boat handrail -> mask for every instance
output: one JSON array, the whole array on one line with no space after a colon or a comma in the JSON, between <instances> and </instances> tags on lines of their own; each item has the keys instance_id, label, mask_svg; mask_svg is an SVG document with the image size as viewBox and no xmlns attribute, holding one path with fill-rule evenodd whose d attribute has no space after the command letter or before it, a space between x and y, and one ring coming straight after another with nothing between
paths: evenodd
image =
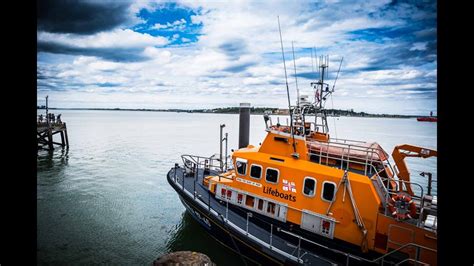
<instances>
[{"instance_id":1,"label":"boat handrail","mask_svg":"<svg viewBox=\"0 0 474 266\"><path fill-rule=\"evenodd\" d=\"M376 150L381 150L384 152L382 148L367 147L357 146L359 145L344 144L347 148L347 152L345 152L345 148L343 148L343 153L341 153L341 156L334 156L329 153L330 141L326 144L328 148L324 153L322 148L317 152L312 152L311 141L308 146L308 155L310 159L312 155L313 156L318 156L319 160L318 162L321 164L329 165L329 159L339 160L341 161L340 168L343 169L349 170L350 163L355 163L364 165L364 175L371 175L373 171L379 178L381 176L378 174L385 170L385 165L388 167L394 176L397 173L392 166L387 157L387 160L382 160ZM358 151L365 152L366 156L365 162L361 162L361 157L358 157L358 160L355 160L350 154L350 149ZM395 180L391 179L397 182L400 182L406 185L413 184L420 187L421 193L421 198L423 195L423 188L420 184L413 182L404 181L400 179ZM381 163L384 167L379 172L373 163L377 162ZM379 183L383 185L384 191L388 193L387 188L383 182ZM377 156L379 160L373 160L373 155ZM386 180L388 178L383 178Z\"/></svg>"},{"instance_id":2,"label":"boat handrail","mask_svg":"<svg viewBox=\"0 0 474 266\"><path fill-rule=\"evenodd\" d=\"M395 195L400 192L402 192L405 190L400 190L399 185L399 183L414 185L418 186L420 190L420 195L415 194L410 196L413 198L418 199L419 199L422 207L425 199L425 196L424 191L422 185L416 182L401 180L395 180L388 178L381 178L383 182L384 181L395 181L396 187L396 189L395 190L391 189L388 189L388 193L394 195Z\"/></svg>"},{"instance_id":3,"label":"boat handrail","mask_svg":"<svg viewBox=\"0 0 474 266\"><path fill-rule=\"evenodd\" d=\"M319 149L319 151L317 151L310 145L315 143L313 142L308 142L308 155L310 159L312 155L313 156L317 156L319 159L318 163L329 165L329 159L340 160L341 162L341 168L343 168L345 162L347 171L349 167L349 163L355 163L364 165L364 175L367 175L367 171L370 166L377 162L381 163L383 165L387 165L392 168L388 161L389 160L382 160L379 155L376 151L381 149L370 147L364 147L356 145L346 144L340 144L346 146L342 148L342 152L340 156L335 156L330 154L329 148L334 147L341 148L331 144L330 142L325 143L323 142L317 142L320 144L326 146L327 150L323 152L323 149ZM360 161L364 159L361 157L356 157L360 160L356 160L353 155L351 159L350 150L365 153L365 158L365 162ZM375 160L373 158L374 155L379 158ZM324 164L323 160L324 157L326 159Z\"/></svg>"},{"instance_id":4,"label":"boat handrail","mask_svg":"<svg viewBox=\"0 0 474 266\"><path fill-rule=\"evenodd\" d=\"M330 138L329 141L320 141L312 139L306 141L311 144L317 143L326 144L337 144L339 145L352 146L367 149L373 149L380 150L384 152L383 148L379 147L373 148L375 147L360 145L363 144L373 144L377 142L373 142L371 143L369 142L361 141L346 139L342 139Z\"/></svg>"},{"instance_id":5,"label":"boat handrail","mask_svg":"<svg viewBox=\"0 0 474 266\"><path fill-rule=\"evenodd\" d=\"M423 249L429 251L437 253L437 250L414 243L408 243L403 245L396 249L390 251L390 252L386 253L375 259L371 260L349 253L345 252L335 249L329 247L313 241L303 237L297 234L278 228L277 229L278 231L295 237L306 242L317 246L333 252L339 254L346 256L347 260L345 265L349 265L349 259L354 259L359 261L363 261L369 263L376 263L382 260L382 264L385 257L389 256L401 250L409 247L413 247L417 248L417 253L419 253L419 249ZM423 262L415 259L409 258L409 260L425 264L427 264ZM407 261L406 259L397 263L397 265ZM300 259L307 254L303 254L297 258ZM300 245L297 247L300 248Z\"/></svg>"},{"instance_id":6,"label":"boat handrail","mask_svg":"<svg viewBox=\"0 0 474 266\"><path fill-rule=\"evenodd\" d=\"M206 169L218 170L220 172L221 169L220 160L219 158L208 157L195 155L185 154L181 156L182 160L185 168L191 166L189 166L187 162L190 162L194 165L190 167L196 167L202 166L205 170Z\"/></svg>"},{"instance_id":7,"label":"boat handrail","mask_svg":"<svg viewBox=\"0 0 474 266\"><path fill-rule=\"evenodd\" d=\"M334 142L338 143L342 142L344 143L348 142L357 143L367 143L366 141L354 140L350 139L336 138L332 138L331 136L330 141L330 142Z\"/></svg>"}]
</instances>

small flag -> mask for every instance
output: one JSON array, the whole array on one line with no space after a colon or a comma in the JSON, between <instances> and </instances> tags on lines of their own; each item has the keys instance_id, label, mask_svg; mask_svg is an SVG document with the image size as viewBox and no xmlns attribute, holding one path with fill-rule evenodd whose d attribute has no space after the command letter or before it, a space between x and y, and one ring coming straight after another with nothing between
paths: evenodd
<instances>
[{"instance_id":1,"label":"small flag","mask_svg":"<svg viewBox=\"0 0 474 266\"><path fill-rule=\"evenodd\" d=\"M297 192L296 191L296 187L294 182L290 182L287 180L283 179L283 185L282 189L285 191Z\"/></svg>"}]
</instances>

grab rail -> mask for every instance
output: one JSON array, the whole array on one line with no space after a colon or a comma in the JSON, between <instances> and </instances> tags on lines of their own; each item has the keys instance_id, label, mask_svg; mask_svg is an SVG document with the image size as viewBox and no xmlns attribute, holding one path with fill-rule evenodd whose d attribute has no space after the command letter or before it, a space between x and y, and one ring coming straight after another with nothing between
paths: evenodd
<instances>
[{"instance_id":1,"label":"grab rail","mask_svg":"<svg viewBox=\"0 0 474 266\"><path fill-rule=\"evenodd\" d=\"M202 156L192 155L186 154L181 156L184 166L185 169L191 169L191 171L193 171L192 169L197 166L197 167L202 166L202 168L206 169L219 170L220 173L221 166L221 162L219 158L206 157ZM191 163L191 165L188 164Z\"/></svg>"},{"instance_id":2,"label":"grab rail","mask_svg":"<svg viewBox=\"0 0 474 266\"><path fill-rule=\"evenodd\" d=\"M307 145L308 151L309 156L319 156L319 163L323 163L321 158L325 157L325 164L328 165L329 163L329 159L341 160L341 168L343 168L344 161L346 164L346 169L348 169L350 163L364 164L364 175L367 175L367 169L369 165L373 165L374 162L379 162L384 165L388 165L391 170L393 171L392 167L388 160L384 160L380 157L379 152L386 153L383 149L379 148L369 147L353 144L349 144L338 142L330 142L308 141ZM330 155L330 148L342 149L342 153L338 156ZM356 157L352 156L352 160L350 152L351 150L353 151L362 153L361 156ZM319 152L313 145L319 145ZM375 155L377 159L374 160L373 155ZM324 148L326 151L322 152ZM316 151L317 153L313 152Z\"/></svg>"},{"instance_id":3,"label":"grab rail","mask_svg":"<svg viewBox=\"0 0 474 266\"><path fill-rule=\"evenodd\" d=\"M383 263L384 258L404 249L410 247L414 247L418 249L422 249L433 252L437 253L437 250L414 243L408 243L383 255L375 259L371 260L355 255L335 249L329 247L305 238L297 234L278 228L277 231L299 238L298 253L299 254L301 246L299 241L303 240L308 243L312 244L330 251L344 256L347 258L346 265L349 265L349 259L355 259L359 261L363 261L369 263L376 263L380 261ZM398 262L397 266L398 265L408 260L420 263L425 264L424 262L410 258L409 258L402 261ZM301 259L307 253L305 253L297 258Z\"/></svg>"}]
</instances>

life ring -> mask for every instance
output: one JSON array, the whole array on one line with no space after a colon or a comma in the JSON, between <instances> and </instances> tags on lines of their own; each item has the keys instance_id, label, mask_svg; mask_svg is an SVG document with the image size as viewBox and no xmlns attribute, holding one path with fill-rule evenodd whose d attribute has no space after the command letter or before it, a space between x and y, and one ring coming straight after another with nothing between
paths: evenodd
<instances>
[{"instance_id":1,"label":"life ring","mask_svg":"<svg viewBox=\"0 0 474 266\"><path fill-rule=\"evenodd\" d=\"M392 216L396 218L398 220L403 220L415 218L416 214L416 207L415 202L414 202L409 194L401 192L394 196L390 198L388 205L389 210Z\"/></svg>"}]
</instances>

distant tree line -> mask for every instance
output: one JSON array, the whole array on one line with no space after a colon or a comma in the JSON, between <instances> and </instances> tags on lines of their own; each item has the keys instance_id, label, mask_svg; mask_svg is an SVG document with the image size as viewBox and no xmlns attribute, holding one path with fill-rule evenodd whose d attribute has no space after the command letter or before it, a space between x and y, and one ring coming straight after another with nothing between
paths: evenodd
<instances>
[{"instance_id":1,"label":"distant tree line","mask_svg":"<svg viewBox=\"0 0 474 266\"><path fill-rule=\"evenodd\" d=\"M51 109L58 109L81 110L104 110L127 111L143 111L166 112L175 112L198 113L215 113L234 114L238 114L240 109L239 107L226 107L224 108L202 109L150 109L142 108L138 109L118 108L48 108ZM326 114L329 116L342 116L365 117L376 117L399 118L413 118L419 116L407 115L381 114L371 114L364 112L356 112L352 109L348 110L332 109L325 109ZM268 107L251 107L250 110L251 114L262 114L266 113L277 114L288 114L288 109L283 109ZM43 105L36 107L39 109L43 109L47 108Z\"/></svg>"}]
</instances>

